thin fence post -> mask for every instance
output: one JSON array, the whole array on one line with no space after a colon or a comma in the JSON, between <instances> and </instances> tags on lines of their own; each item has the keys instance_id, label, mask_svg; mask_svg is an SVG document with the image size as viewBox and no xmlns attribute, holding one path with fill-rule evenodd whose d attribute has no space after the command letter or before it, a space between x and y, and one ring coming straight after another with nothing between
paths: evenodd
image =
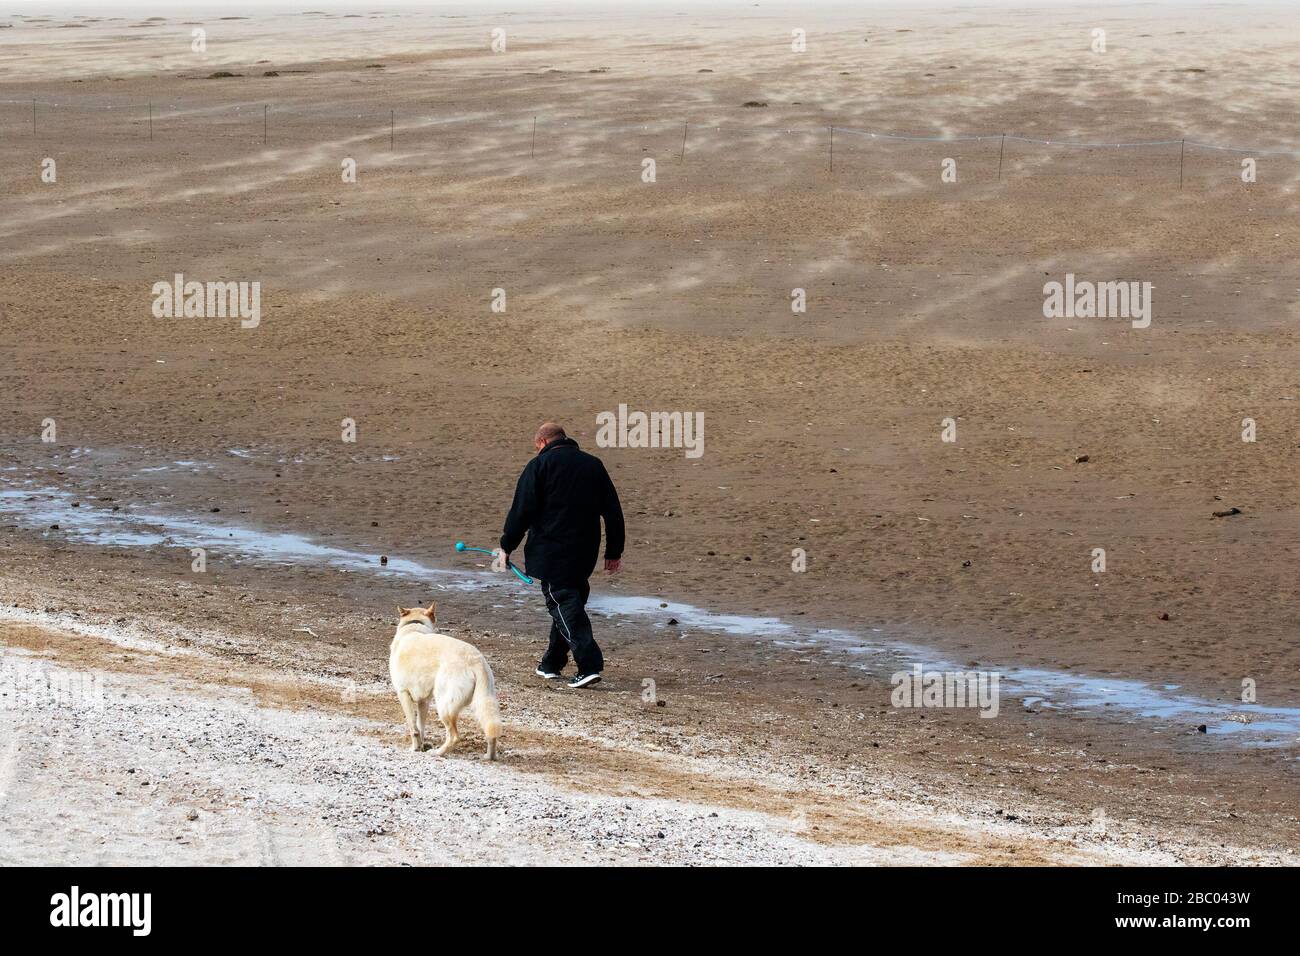
<instances>
[{"instance_id":1,"label":"thin fence post","mask_svg":"<svg viewBox=\"0 0 1300 956\"><path fill-rule=\"evenodd\" d=\"M263 144L266 146L267 142L268 116L269 106L264 103L264 129Z\"/></svg>"},{"instance_id":2,"label":"thin fence post","mask_svg":"<svg viewBox=\"0 0 1300 956\"><path fill-rule=\"evenodd\" d=\"M37 101L35 97L32 98L32 129L33 135L36 135L37 127Z\"/></svg>"},{"instance_id":3,"label":"thin fence post","mask_svg":"<svg viewBox=\"0 0 1300 956\"><path fill-rule=\"evenodd\" d=\"M395 147L395 109L390 109L390 151L393 151Z\"/></svg>"},{"instance_id":4,"label":"thin fence post","mask_svg":"<svg viewBox=\"0 0 1300 956\"><path fill-rule=\"evenodd\" d=\"M149 123L149 138L152 143L154 136L152 113L152 104L150 101L148 105Z\"/></svg>"},{"instance_id":5,"label":"thin fence post","mask_svg":"<svg viewBox=\"0 0 1300 956\"><path fill-rule=\"evenodd\" d=\"M1000 181L1002 172L1006 133L1002 133L999 154L997 179Z\"/></svg>"},{"instance_id":6,"label":"thin fence post","mask_svg":"<svg viewBox=\"0 0 1300 956\"><path fill-rule=\"evenodd\" d=\"M532 132L530 146L530 159L535 158L535 147L537 124L537 117L533 116Z\"/></svg>"},{"instance_id":7,"label":"thin fence post","mask_svg":"<svg viewBox=\"0 0 1300 956\"><path fill-rule=\"evenodd\" d=\"M833 174L833 140L834 126L828 127L829 133L829 171Z\"/></svg>"},{"instance_id":8,"label":"thin fence post","mask_svg":"<svg viewBox=\"0 0 1300 956\"><path fill-rule=\"evenodd\" d=\"M685 121L683 125L683 137L681 151L679 159L679 163L684 163L684 159L686 148L688 125L688 121Z\"/></svg>"},{"instance_id":9,"label":"thin fence post","mask_svg":"<svg viewBox=\"0 0 1300 956\"><path fill-rule=\"evenodd\" d=\"M1183 189L1184 177L1185 138L1183 138L1180 143L1180 174L1179 187L1181 191Z\"/></svg>"}]
</instances>

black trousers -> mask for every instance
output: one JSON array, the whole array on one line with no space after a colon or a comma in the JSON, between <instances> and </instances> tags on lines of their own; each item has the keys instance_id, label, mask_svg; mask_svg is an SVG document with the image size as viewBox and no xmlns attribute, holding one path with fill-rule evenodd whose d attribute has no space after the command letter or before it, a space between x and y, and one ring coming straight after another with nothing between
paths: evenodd
<instances>
[{"instance_id":1,"label":"black trousers","mask_svg":"<svg viewBox=\"0 0 1300 956\"><path fill-rule=\"evenodd\" d=\"M547 651L539 665L541 669L557 673L563 670L571 651L580 674L602 673L604 665L603 655L593 636L591 624L585 608L590 591L589 583L585 580L572 583L540 582L547 608L552 620Z\"/></svg>"}]
</instances>

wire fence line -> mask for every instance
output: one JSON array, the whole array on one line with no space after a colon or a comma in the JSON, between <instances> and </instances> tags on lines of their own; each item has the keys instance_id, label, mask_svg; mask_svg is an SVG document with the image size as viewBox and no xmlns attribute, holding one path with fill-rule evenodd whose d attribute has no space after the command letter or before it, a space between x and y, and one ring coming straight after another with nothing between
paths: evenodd
<instances>
[{"instance_id":1,"label":"wire fence line","mask_svg":"<svg viewBox=\"0 0 1300 956\"><path fill-rule=\"evenodd\" d=\"M879 140L925 143L952 143L997 141L1022 143L1047 147L1093 149L1121 149L1178 146L1244 154L1300 157L1300 149L1272 148L1206 142L1190 137L1124 142L1084 142L1065 139L1041 139L1008 132L934 136L865 129L834 124L789 126L742 125L686 119L654 119L628 125L606 125L604 117L561 117L538 113L523 112L510 116L477 114L452 116L430 113L403 114L402 121L434 126L469 123L510 126L518 124L569 127L588 124L595 131L622 132L649 132L660 126L667 132L682 130L732 132L756 135L777 133L794 134L845 134ZM354 108L336 109L274 105L258 101L215 106L208 104L190 106L134 102L129 104L82 104L36 98L0 99L0 105L30 107L33 133L37 131L39 108L134 113L140 122L153 121L174 123L180 114L211 117L227 110L239 116L258 115L266 122L270 116L370 120L388 127L398 115L396 108ZM174 113L169 117L164 111L169 109Z\"/></svg>"}]
</instances>

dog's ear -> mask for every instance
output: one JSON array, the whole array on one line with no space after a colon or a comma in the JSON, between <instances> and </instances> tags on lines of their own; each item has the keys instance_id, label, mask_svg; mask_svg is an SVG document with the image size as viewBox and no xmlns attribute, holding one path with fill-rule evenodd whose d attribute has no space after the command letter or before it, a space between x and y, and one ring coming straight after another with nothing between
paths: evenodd
<instances>
[{"instance_id":1,"label":"dog's ear","mask_svg":"<svg viewBox=\"0 0 1300 956\"><path fill-rule=\"evenodd\" d=\"M400 606L398 606L398 612L399 620L404 617L408 614L408 609Z\"/></svg>"},{"instance_id":2,"label":"dog's ear","mask_svg":"<svg viewBox=\"0 0 1300 956\"><path fill-rule=\"evenodd\" d=\"M426 611L426 612L431 622L436 621L436 603L432 601Z\"/></svg>"}]
</instances>

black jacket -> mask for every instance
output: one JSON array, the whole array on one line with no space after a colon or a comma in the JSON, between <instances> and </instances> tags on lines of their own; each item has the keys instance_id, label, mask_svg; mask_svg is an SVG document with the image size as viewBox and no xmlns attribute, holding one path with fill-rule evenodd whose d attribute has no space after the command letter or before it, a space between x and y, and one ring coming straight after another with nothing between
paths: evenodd
<instances>
[{"instance_id":1,"label":"black jacket","mask_svg":"<svg viewBox=\"0 0 1300 956\"><path fill-rule=\"evenodd\" d=\"M526 465L518 481L512 505L506 519L499 546L507 553L515 551L527 531L525 562L527 574L548 582L584 582L596 568L601 534L600 519L604 518L606 539L605 557L608 561L621 558L625 536L624 521L618 496L604 465L598 458L580 450L575 440L563 437L550 443Z\"/></svg>"}]
</instances>

